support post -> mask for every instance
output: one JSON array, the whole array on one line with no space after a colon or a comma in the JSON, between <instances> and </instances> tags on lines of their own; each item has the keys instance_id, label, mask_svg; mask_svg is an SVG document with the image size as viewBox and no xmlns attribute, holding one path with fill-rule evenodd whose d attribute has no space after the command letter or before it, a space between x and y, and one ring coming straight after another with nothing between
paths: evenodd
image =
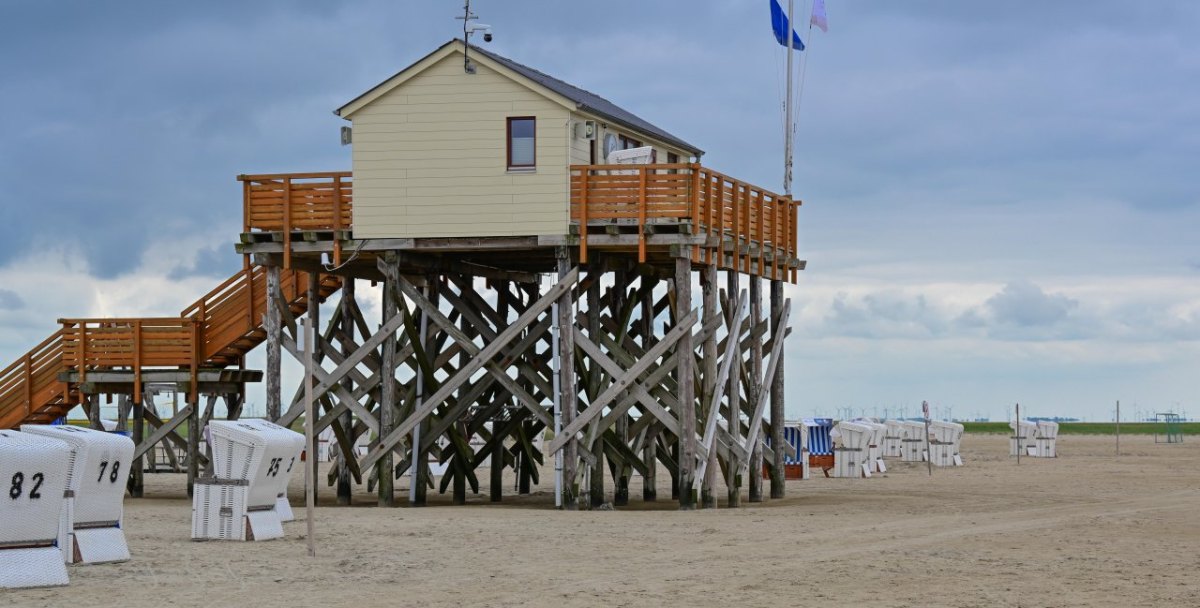
<instances>
[{"instance_id":1,"label":"support post","mask_svg":"<svg viewBox=\"0 0 1200 608\"><path fill-rule=\"evenodd\" d=\"M152 398L152 392L144 390L144 394L141 399L135 400L132 406L133 428L132 435L134 439L135 445L141 445L145 440L145 422L144 415L145 401ZM145 462L144 456L139 456L133 460L130 481L130 496L138 499L144 495L144 484Z\"/></svg>"},{"instance_id":2,"label":"support post","mask_svg":"<svg viewBox=\"0 0 1200 608\"><path fill-rule=\"evenodd\" d=\"M465 504L466 498L466 468L474 466L474 462L464 463L462 469L456 472L453 481L453 502L456 506ZM475 338L478 333L465 316L459 318L459 326L462 332L469 338ZM463 368L469 361L469 356L465 350L459 353L459 369ZM460 403L466 399L468 390L464 387L457 390L457 398ZM466 436L466 424L455 424L463 436L463 440L468 440ZM462 455L455 455L456 460Z\"/></svg>"},{"instance_id":3,"label":"support post","mask_svg":"<svg viewBox=\"0 0 1200 608\"><path fill-rule=\"evenodd\" d=\"M429 429L429 423L424 419L412 429L410 459L411 464L410 475L410 506L419 507L426 506L429 481L428 452L422 448L422 438ZM414 320L418 329L419 348L415 352L415 356L429 358L429 316L418 308L414 313ZM422 364L418 362L417 368L415 409L420 409L429 395ZM433 277L426 277L427 283L422 294L436 304L438 295L436 290L429 289L428 283L433 283Z\"/></svg>"},{"instance_id":4,"label":"support post","mask_svg":"<svg viewBox=\"0 0 1200 608\"><path fill-rule=\"evenodd\" d=\"M527 495L531 494L532 471L536 464L531 457L522 452L523 456L521 457L520 462L518 481L518 494L523 495ZM533 432L533 423L529 421L521 422L522 432L525 437L532 438Z\"/></svg>"},{"instance_id":5,"label":"support post","mask_svg":"<svg viewBox=\"0 0 1200 608\"><path fill-rule=\"evenodd\" d=\"M610 298L612 315L617 321L622 321L622 313L625 309L625 299L628 280L627 273L624 267L619 266L614 271L614 284L612 288ZM629 502L629 483L631 475L632 466L623 459L617 463L615 472L613 506L626 506ZM618 440L626 445L629 444L629 417L627 413L620 416L616 422L614 430Z\"/></svg>"},{"instance_id":6,"label":"support post","mask_svg":"<svg viewBox=\"0 0 1200 608\"><path fill-rule=\"evenodd\" d=\"M85 409L89 422L89 428L93 430L103 430L103 425L100 416L100 410L99 401L96 395L91 394L87 394L80 392L80 403Z\"/></svg>"},{"instance_id":7,"label":"support post","mask_svg":"<svg viewBox=\"0 0 1200 608\"><path fill-rule=\"evenodd\" d=\"M702 346L703 356L702 385L701 403L705 404L710 402L716 390L717 364L718 359L716 333L712 332L705 339ZM703 323L707 324L719 314L717 307L717 268L714 263L703 266L701 277L701 283L703 306ZM701 493L701 508L717 508L716 498L713 491L719 468L716 449L709 449ZM719 404L708 413L709 416L719 416ZM735 293L730 297L736 297Z\"/></svg>"},{"instance_id":8,"label":"support post","mask_svg":"<svg viewBox=\"0 0 1200 608\"><path fill-rule=\"evenodd\" d=\"M749 503L763 502L763 469L762 434L761 430L748 438L751 448L749 472ZM758 403L762 389L762 363L763 351L761 338L757 337L751 341L750 368L750 383L748 395L751 404ZM752 321L751 326L752 335L759 336L758 330L764 322L762 312L761 281L759 276L752 274L749 278L749 297ZM755 427L752 420L751 429Z\"/></svg>"},{"instance_id":9,"label":"support post","mask_svg":"<svg viewBox=\"0 0 1200 608\"><path fill-rule=\"evenodd\" d=\"M356 313L355 298L355 279L346 276L343 280L342 295L340 303L340 319L342 333L349 339L353 339L355 335L355 326L354 317ZM339 459L337 483L337 500L339 505L350 505L352 501L352 474L348 460L343 453ZM347 409L340 417L340 422L348 441L354 442L352 435L353 425L353 415L351 410ZM348 393L353 393L353 381L348 374L341 383ZM342 341L341 352L344 357L349 357L353 352L348 342Z\"/></svg>"},{"instance_id":10,"label":"support post","mask_svg":"<svg viewBox=\"0 0 1200 608\"><path fill-rule=\"evenodd\" d=\"M490 457L490 482L489 486L491 502L501 502L503 491L503 484L504 456L505 452L503 439L495 435L500 432L502 424L499 420L493 420L492 425L493 440L492 450Z\"/></svg>"},{"instance_id":11,"label":"support post","mask_svg":"<svg viewBox=\"0 0 1200 608\"><path fill-rule=\"evenodd\" d=\"M694 362L692 338L690 330L677 342L677 351L680 355L677 359L677 375L680 410L678 414L680 422L680 455L677 463L679 471L679 504L681 510L690 510L695 507L696 497L692 488L694 471L696 464L696 408L694 390ZM687 316L691 309L691 259L687 252L681 252L676 259L675 280L676 304L675 317L677 321Z\"/></svg>"},{"instance_id":12,"label":"support post","mask_svg":"<svg viewBox=\"0 0 1200 608\"><path fill-rule=\"evenodd\" d=\"M590 506L595 509L605 502L605 458L603 434L605 429L600 428L596 439L592 447L593 462L589 479L589 492ZM600 298L601 284L604 271L602 264L594 263L588 277L594 279L586 292L588 329L590 339L594 342L600 343ZM589 400L594 402L595 398L601 391L601 377L603 373L593 362L587 372L585 383L589 392Z\"/></svg>"},{"instance_id":13,"label":"support post","mask_svg":"<svg viewBox=\"0 0 1200 608\"><path fill-rule=\"evenodd\" d=\"M187 440L187 487L189 499L194 495L194 485L199 473L199 454L200 418L199 395L198 390L194 387L190 387L187 393L190 409L187 422L188 435Z\"/></svg>"},{"instance_id":14,"label":"support post","mask_svg":"<svg viewBox=\"0 0 1200 608\"><path fill-rule=\"evenodd\" d=\"M394 426L394 414L398 398L394 377L397 365L396 356L396 342L393 334L387 337L381 345L381 366L380 373L382 381L379 411L379 435L384 438L390 434ZM384 254L379 265L384 275L384 288L382 302L382 321L386 326L398 313L398 307L395 299L399 277L399 263L397 254L392 250ZM378 505L382 507L390 507L395 505L394 490L393 450L389 449L379 459L376 466L377 477Z\"/></svg>"},{"instance_id":15,"label":"support post","mask_svg":"<svg viewBox=\"0 0 1200 608\"><path fill-rule=\"evenodd\" d=\"M655 277L650 275L643 275L640 280L643 284L642 295L640 305L640 334L643 350L647 351L653 346L654 326L654 289L659 280ZM647 471L643 478L643 500L647 502L655 502L657 498L657 472L658 466L657 441L652 429L648 432L643 444L643 458Z\"/></svg>"},{"instance_id":16,"label":"support post","mask_svg":"<svg viewBox=\"0 0 1200 608\"><path fill-rule=\"evenodd\" d=\"M489 486L491 502L501 502L503 493L503 475L505 460L504 440L500 435L503 424L498 413L492 420L491 425L492 440L493 444L490 456L490 481ZM500 326L507 325L509 320L509 302L506 295L510 293L510 284L506 281L498 281L495 288L500 294L497 299L497 309Z\"/></svg>"},{"instance_id":17,"label":"support post","mask_svg":"<svg viewBox=\"0 0 1200 608\"><path fill-rule=\"evenodd\" d=\"M306 313L311 331L312 336L319 335L318 329L320 326L319 295L320 275L316 272L308 272L306 299L307 309ZM317 501L317 489L319 484L315 483L319 475L318 442L320 442L316 435L307 438L306 448L308 456L308 463L311 469L314 482L310 485L313 503ZM316 353L320 350L314 343L305 357L311 361L311 367L319 366ZM314 383L312 378L306 378L306 382ZM309 336L305 335L306 345L309 341ZM315 419L311 424L315 426Z\"/></svg>"},{"instance_id":18,"label":"support post","mask_svg":"<svg viewBox=\"0 0 1200 608\"><path fill-rule=\"evenodd\" d=\"M281 364L281 334L282 328L280 304L277 300L280 293L280 270L278 266L266 266L266 310L264 323L267 345L266 360L266 416L269 421L278 421L282 412L281 380L280 376Z\"/></svg>"},{"instance_id":19,"label":"support post","mask_svg":"<svg viewBox=\"0 0 1200 608\"><path fill-rule=\"evenodd\" d=\"M566 290L559 299L558 305L560 341L560 356L559 381L561 416L563 427L569 425L576 417L578 408L575 369L573 362L575 317L574 290ZM575 510L579 507L577 501L578 491L576 473L578 462L578 440L573 436L567 442L563 450L563 506L569 510ZM563 279L571 270L571 260L569 247L559 246L556 251L558 279Z\"/></svg>"},{"instance_id":20,"label":"support post","mask_svg":"<svg viewBox=\"0 0 1200 608\"><path fill-rule=\"evenodd\" d=\"M735 441L741 441L741 371L743 360L741 348L741 318L735 318L732 306L728 313L729 318L727 324L731 338L727 342L726 348L730 351L725 356L733 357L735 368L728 379L729 385L727 391L729 407L729 429ZM727 507L734 508L740 506L742 480L740 476L741 467L739 462L739 466L730 466L726 467ZM731 299L740 298L740 273L730 268L727 272L727 297Z\"/></svg>"},{"instance_id":21,"label":"support post","mask_svg":"<svg viewBox=\"0 0 1200 608\"><path fill-rule=\"evenodd\" d=\"M776 365L777 371L772 379L770 401L771 441L773 456L773 469L771 473L770 498L775 499L785 498L786 492L784 461L784 448L785 403L784 384L785 380L784 365L785 348L778 351L780 359ZM784 306L783 291L783 280L771 280L770 285L770 327L772 340L785 340L787 328L779 326Z\"/></svg>"}]
</instances>

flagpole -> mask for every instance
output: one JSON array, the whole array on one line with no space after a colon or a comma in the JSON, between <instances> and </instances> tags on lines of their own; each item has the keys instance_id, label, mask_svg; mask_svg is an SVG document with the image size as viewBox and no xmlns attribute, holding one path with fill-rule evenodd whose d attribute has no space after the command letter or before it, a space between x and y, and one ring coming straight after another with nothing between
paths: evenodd
<instances>
[{"instance_id":1,"label":"flagpole","mask_svg":"<svg viewBox=\"0 0 1200 608\"><path fill-rule=\"evenodd\" d=\"M795 48L794 19L794 0L789 0L786 37L788 42L787 46L788 50L786 62L787 80L785 119L785 158L784 191L785 195L790 197L792 193L791 185L792 177L793 133L792 122L793 102L792 98L793 88L792 82L793 68L793 56Z\"/></svg>"}]
</instances>

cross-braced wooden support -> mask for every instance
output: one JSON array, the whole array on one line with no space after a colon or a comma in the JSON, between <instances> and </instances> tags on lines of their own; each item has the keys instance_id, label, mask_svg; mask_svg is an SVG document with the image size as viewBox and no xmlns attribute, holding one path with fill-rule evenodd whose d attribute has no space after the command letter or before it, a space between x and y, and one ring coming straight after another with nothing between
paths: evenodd
<instances>
[{"instance_id":1,"label":"cross-braced wooden support","mask_svg":"<svg viewBox=\"0 0 1200 608\"><path fill-rule=\"evenodd\" d=\"M576 267L571 249L560 247L553 277L488 270L486 279L477 270L440 262L421 266L421 258L405 252L380 252L371 268L357 267L358 277L383 283L382 318L373 330L357 305L353 277L344 277L342 297L314 346L313 384L319 408L316 432L331 429L338 445L328 483L338 486L339 503L347 503L353 481L377 489L379 505L394 504L394 479L409 475L409 504L425 505L428 489L450 494L459 505L481 489L477 470L487 462L491 501L501 501L505 469L513 471L519 493L529 493L547 456L561 459L561 500L567 509L628 504L632 480L641 477L643 500L656 501L660 469L670 474L680 509L716 506L715 487L724 479L728 506L738 506L744 481L749 475L751 500L761 499L763 467L774 473L781 456L763 443L781 427L782 403L779 379L788 305L773 294L770 316L763 315L756 276L744 292L734 271L722 291L715 265L693 265L690 248L681 249L670 270L595 251L586 267ZM278 346L302 362L290 310L274 306L279 318ZM303 413L298 391L277 420L292 425ZM693 308L692 289L698 271L702 306ZM366 455L355 455L354 445L369 436ZM538 440L560 424L545 448Z\"/></svg>"}]
</instances>

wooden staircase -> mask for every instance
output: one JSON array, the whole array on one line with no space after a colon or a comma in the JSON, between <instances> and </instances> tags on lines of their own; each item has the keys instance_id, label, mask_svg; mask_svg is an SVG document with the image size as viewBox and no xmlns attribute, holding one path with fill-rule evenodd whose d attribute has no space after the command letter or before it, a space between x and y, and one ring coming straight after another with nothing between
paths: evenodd
<instances>
[{"instance_id":1,"label":"wooden staircase","mask_svg":"<svg viewBox=\"0 0 1200 608\"><path fill-rule=\"evenodd\" d=\"M26 423L49 423L63 416L80 402L77 387L60 380L60 374L67 371L136 370L151 368L222 368L240 363L243 357L266 339L262 318L267 308L267 273L264 267L252 266L239 272L185 309L178 318L158 319L61 319L62 328L0 372L0 429L13 428ZM280 274L280 290L292 314L298 317L307 312L308 273L282 270ZM323 274L316 292L321 302L341 288L340 278Z\"/></svg>"}]
</instances>

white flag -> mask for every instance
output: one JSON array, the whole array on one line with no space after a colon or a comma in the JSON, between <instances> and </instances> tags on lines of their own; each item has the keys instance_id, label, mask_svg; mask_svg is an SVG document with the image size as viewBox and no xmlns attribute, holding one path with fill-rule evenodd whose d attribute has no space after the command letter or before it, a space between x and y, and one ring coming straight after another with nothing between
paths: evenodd
<instances>
[{"instance_id":1,"label":"white flag","mask_svg":"<svg viewBox=\"0 0 1200 608\"><path fill-rule=\"evenodd\" d=\"M810 21L810 25L814 25L823 31L827 33L828 29L826 9L824 0L814 0Z\"/></svg>"}]
</instances>

